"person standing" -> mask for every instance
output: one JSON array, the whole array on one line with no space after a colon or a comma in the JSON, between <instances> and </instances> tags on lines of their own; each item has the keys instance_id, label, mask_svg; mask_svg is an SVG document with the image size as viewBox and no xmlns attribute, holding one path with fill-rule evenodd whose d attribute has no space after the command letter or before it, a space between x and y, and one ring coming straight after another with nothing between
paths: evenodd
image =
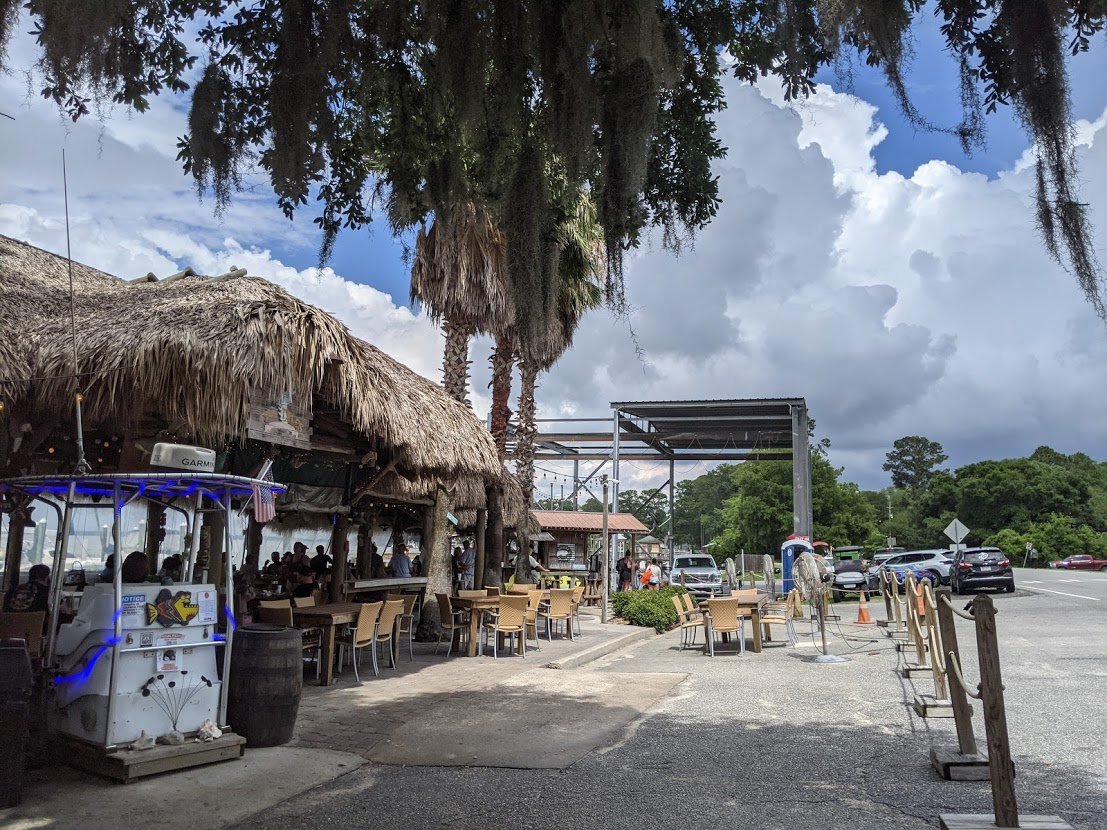
<instances>
[{"instance_id":1,"label":"person standing","mask_svg":"<svg viewBox=\"0 0 1107 830\"><path fill-rule=\"evenodd\" d=\"M618 577L618 584L617 591L622 592L631 590L634 567L634 560L629 552L617 561L616 566Z\"/></svg>"},{"instance_id":2,"label":"person standing","mask_svg":"<svg viewBox=\"0 0 1107 830\"><path fill-rule=\"evenodd\" d=\"M458 559L459 569L459 589L469 590L473 589L475 577L475 552L470 541L466 541Z\"/></svg>"},{"instance_id":3,"label":"person standing","mask_svg":"<svg viewBox=\"0 0 1107 830\"><path fill-rule=\"evenodd\" d=\"M662 574L658 559L655 556L646 570L648 577L647 583L650 590L656 591L660 590L661 575Z\"/></svg>"}]
</instances>

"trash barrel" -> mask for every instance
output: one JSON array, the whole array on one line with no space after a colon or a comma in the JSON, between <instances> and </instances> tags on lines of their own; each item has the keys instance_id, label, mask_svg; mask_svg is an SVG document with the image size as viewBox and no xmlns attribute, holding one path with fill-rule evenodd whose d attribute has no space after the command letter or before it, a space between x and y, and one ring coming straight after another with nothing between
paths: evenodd
<instances>
[{"instance_id":1,"label":"trash barrel","mask_svg":"<svg viewBox=\"0 0 1107 830\"><path fill-rule=\"evenodd\" d=\"M245 738L247 747L280 746L292 738L302 690L303 676L302 632L298 629L259 623L240 625L233 634L230 675L222 681L228 683L228 723L235 732Z\"/></svg>"},{"instance_id":2,"label":"trash barrel","mask_svg":"<svg viewBox=\"0 0 1107 830\"><path fill-rule=\"evenodd\" d=\"M22 801L22 789L29 724L29 706L33 683L33 678L28 650L25 641L20 639L0 640L0 747L4 747L0 754L0 807L15 807Z\"/></svg>"}]
</instances>

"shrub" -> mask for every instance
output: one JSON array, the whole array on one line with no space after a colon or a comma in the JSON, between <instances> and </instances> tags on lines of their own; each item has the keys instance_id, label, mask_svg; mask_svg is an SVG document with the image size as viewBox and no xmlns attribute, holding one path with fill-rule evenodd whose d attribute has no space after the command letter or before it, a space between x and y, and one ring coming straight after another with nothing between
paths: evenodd
<instances>
[{"instance_id":1,"label":"shrub","mask_svg":"<svg viewBox=\"0 0 1107 830\"><path fill-rule=\"evenodd\" d=\"M676 625L678 621L676 610L671 599L674 595L687 593L686 589L679 586L668 586L658 591L642 590L616 593L611 597L615 614L633 625L653 628L660 634Z\"/></svg>"}]
</instances>

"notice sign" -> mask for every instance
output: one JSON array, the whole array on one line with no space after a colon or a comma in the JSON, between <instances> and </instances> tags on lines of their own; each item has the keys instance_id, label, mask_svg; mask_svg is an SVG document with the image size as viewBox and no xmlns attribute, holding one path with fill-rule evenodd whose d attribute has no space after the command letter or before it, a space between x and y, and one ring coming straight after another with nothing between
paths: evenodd
<instances>
[{"instance_id":1,"label":"notice sign","mask_svg":"<svg viewBox=\"0 0 1107 830\"><path fill-rule=\"evenodd\" d=\"M172 648L157 651L156 661L157 667L156 671L160 673L181 671L181 665L179 659L180 649Z\"/></svg>"},{"instance_id":2,"label":"notice sign","mask_svg":"<svg viewBox=\"0 0 1107 830\"><path fill-rule=\"evenodd\" d=\"M217 596L215 591L211 590L201 590L196 592L197 596L197 603L199 610L197 617L197 623L214 623L216 620L216 608Z\"/></svg>"},{"instance_id":3,"label":"notice sign","mask_svg":"<svg viewBox=\"0 0 1107 830\"><path fill-rule=\"evenodd\" d=\"M126 629L129 628L141 628L145 626L144 614L146 602L146 598L145 594L140 594L128 595L124 594L122 597L122 627Z\"/></svg>"}]
</instances>

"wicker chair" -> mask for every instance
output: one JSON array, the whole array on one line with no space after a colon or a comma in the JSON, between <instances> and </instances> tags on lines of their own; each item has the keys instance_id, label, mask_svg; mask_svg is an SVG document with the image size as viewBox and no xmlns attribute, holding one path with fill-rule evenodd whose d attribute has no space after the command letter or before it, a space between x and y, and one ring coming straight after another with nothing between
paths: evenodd
<instances>
[{"instance_id":1,"label":"wicker chair","mask_svg":"<svg viewBox=\"0 0 1107 830\"><path fill-rule=\"evenodd\" d=\"M462 638L466 637L469 628L465 612L460 609L454 610L449 595L444 593L435 593L440 617L441 631L435 650L435 656L443 640L448 636L448 645L446 657L450 656L455 632L460 630Z\"/></svg>"},{"instance_id":2,"label":"wicker chair","mask_svg":"<svg viewBox=\"0 0 1107 830\"><path fill-rule=\"evenodd\" d=\"M703 620L703 613L696 605L690 593L686 593L678 595L682 602L687 618L692 621L699 620L701 623Z\"/></svg>"},{"instance_id":3,"label":"wicker chair","mask_svg":"<svg viewBox=\"0 0 1107 830\"><path fill-rule=\"evenodd\" d=\"M409 654L409 662L413 662L413 642L415 627L415 617L414 610L418 595L409 593L401 595L388 594L387 599L392 600L401 600L404 604L404 611L398 618L398 634L402 640L407 642Z\"/></svg>"},{"instance_id":4,"label":"wicker chair","mask_svg":"<svg viewBox=\"0 0 1107 830\"><path fill-rule=\"evenodd\" d=\"M358 669L360 658L359 651L368 647L371 653L374 676L379 675L375 645L376 626L384 603L378 602L362 604L355 627L350 628L347 632L339 633L336 637L336 644L339 649L339 666L343 666L345 649L349 648L352 653L352 662L356 680L360 681Z\"/></svg>"},{"instance_id":5,"label":"wicker chair","mask_svg":"<svg viewBox=\"0 0 1107 830\"><path fill-rule=\"evenodd\" d=\"M385 601L378 620L374 641L374 645L387 644L391 667L396 669L395 654L392 646L397 635L398 621L404 612L404 600L395 599Z\"/></svg>"},{"instance_id":6,"label":"wicker chair","mask_svg":"<svg viewBox=\"0 0 1107 830\"><path fill-rule=\"evenodd\" d=\"M317 603L314 595L306 597L294 597L292 601L295 607L300 608L313 607L317 605Z\"/></svg>"},{"instance_id":7,"label":"wicker chair","mask_svg":"<svg viewBox=\"0 0 1107 830\"><path fill-rule=\"evenodd\" d=\"M586 589L586 585L578 585L572 589L572 601L573 619L575 620L577 629L577 635L581 636L581 626L579 614L579 610L582 603Z\"/></svg>"},{"instance_id":8,"label":"wicker chair","mask_svg":"<svg viewBox=\"0 0 1107 830\"><path fill-rule=\"evenodd\" d=\"M680 649L682 650L688 645L694 644L696 629L704 629L704 620L701 614L696 620L691 618L691 613L699 613L687 610L683 600L688 594L671 596L676 611L680 628Z\"/></svg>"},{"instance_id":9,"label":"wicker chair","mask_svg":"<svg viewBox=\"0 0 1107 830\"><path fill-rule=\"evenodd\" d=\"M514 583L507 591L508 594L527 594L536 588L536 585L531 583Z\"/></svg>"},{"instance_id":10,"label":"wicker chair","mask_svg":"<svg viewBox=\"0 0 1107 830\"><path fill-rule=\"evenodd\" d=\"M458 590L457 597L465 599L481 599L486 597L489 595L486 590L482 589L478 590Z\"/></svg>"},{"instance_id":11,"label":"wicker chair","mask_svg":"<svg viewBox=\"0 0 1107 830\"><path fill-rule=\"evenodd\" d=\"M497 597L501 596L501 591L499 587L494 586L492 587L486 587L485 591L485 595L491 597Z\"/></svg>"},{"instance_id":12,"label":"wicker chair","mask_svg":"<svg viewBox=\"0 0 1107 830\"><path fill-rule=\"evenodd\" d=\"M546 608L540 609L539 613L546 617L548 630L554 622L566 621L566 629L569 639L573 639L572 619L573 615L573 599L574 591L570 589L550 589L550 600Z\"/></svg>"},{"instance_id":13,"label":"wicker chair","mask_svg":"<svg viewBox=\"0 0 1107 830\"><path fill-rule=\"evenodd\" d=\"M482 627L484 639L481 650L482 655L489 635L493 634L493 657L498 658L498 645L499 635L505 634L513 641L515 637L519 638L521 654L525 659L526 651L526 633L528 596L520 595L507 595L500 598L498 612L488 612Z\"/></svg>"},{"instance_id":14,"label":"wicker chair","mask_svg":"<svg viewBox=\"0 0 1107 830\"><path fill-rule=\"evenodd\" d=\"M537 618L542 606L544 593L542 589L536 589L528 592L527 619L527 628L528 636L532 635L535 642L535 649L539 648L538 643L539 639L538 635ZM547 639L550 640L549 622L547 617Z\"/></svg>"},{"instance_id":15,"label":"wicker chair","mask_svg":"<svg viewBox=\"0 0 1107 830\"><path fill-rule=\"evenodd\" d=\"M760 623L765 626L779 625L784 627L788 642L794 649L797 645L797 640L792 619L789 601L768 602L762 607L760 615Z\"/></svg>"},{"instance_id":16,"label":"wicker chair","mask_svg":"<svg viewBox=\"0 0 1107 830\"><path fill-rule=\"evenodd\" d=\"M745 638L744 627L745 617L739 613L738 602L735 598L707 599L708 613L709 617L706 625L706 648L711 657L715 657L715 634L733 634L737 635L739 653L744 654L745 646Z\"/></svg>"}]
</instances>

